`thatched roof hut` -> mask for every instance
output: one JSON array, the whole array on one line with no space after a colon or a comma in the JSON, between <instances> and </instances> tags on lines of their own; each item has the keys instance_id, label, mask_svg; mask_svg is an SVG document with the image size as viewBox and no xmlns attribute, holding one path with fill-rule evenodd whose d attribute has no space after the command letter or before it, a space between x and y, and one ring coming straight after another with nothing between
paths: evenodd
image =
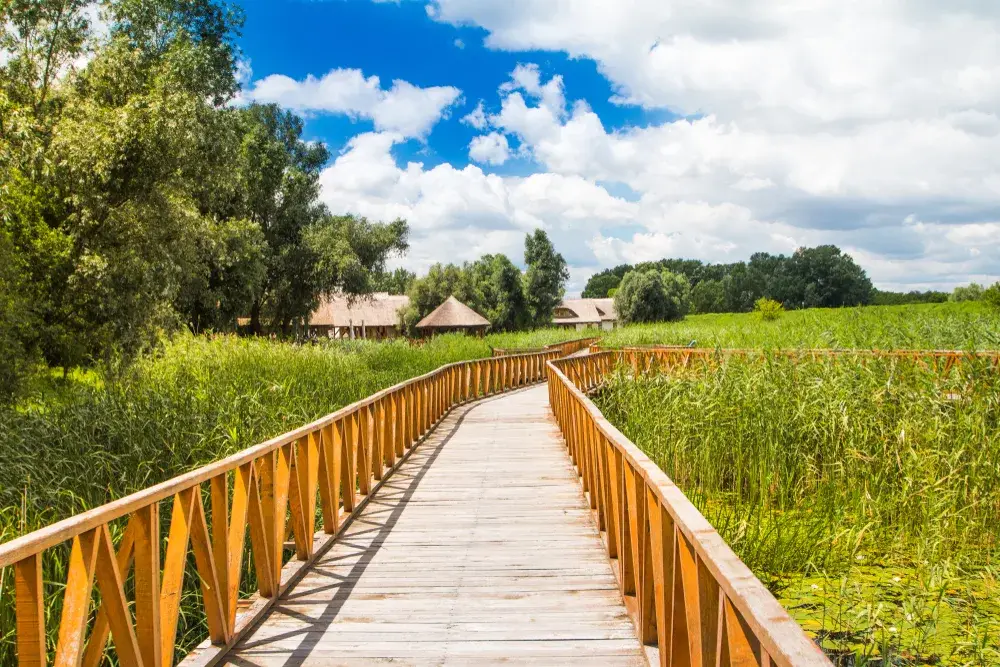
<instances>
[{"instance_id":1,"label":"thatched roof hut","mask_svg":"<svg viewBox=\"0 0 1000 667\"><path fill-rule=\"evenodd\" d=\"M553 325L557 327L582 329L589 326L608 330L614 327L618 318L613 298L581 298L579 299L565 299L555 308L553 316Z\"/></svg>"},{"instance_id":2,"label":"thatched roof hut","mask_svg":"<svg viewBox=\"0 0 1000 667\"><path fill-rule=\"evenodd\" d=\"M391 295L383 292L351 298L345 295L338 294L324 300L310 318L309 326L320 334L338 337L386 338L400 335L401 316L399 311L409 305L409 298L405 295Z\"/></svg>"},{"instance_id":3,"label":"thatched roof hut","mask_svg":"<svg viewBox=\"0 0 1000 667\"><path fill-rule=\"evenodd\" d=\"M447 300L420 321L415 327L424 334L442 333L453 331L460 331L471 332L481 335L490 325L488 320L458 300L454 296L450 296Z\"/></svg>"}]
</instances>

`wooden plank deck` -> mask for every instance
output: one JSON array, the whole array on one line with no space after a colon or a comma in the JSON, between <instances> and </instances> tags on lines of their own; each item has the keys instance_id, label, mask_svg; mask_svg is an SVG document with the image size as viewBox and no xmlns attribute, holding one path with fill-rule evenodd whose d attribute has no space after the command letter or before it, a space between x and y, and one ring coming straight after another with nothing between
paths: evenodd
<instances>
[{"instance_id":1,"label":"wooden plank deck","mask_svg":"<svg viewBox=\"0 0 1000 667\"><path fill-rule=\"evenodd\" d=\"M646 659L622 601L615 578L547 400L545 384L462 406L453 411L374 496L345 534L273 608L256 629L226 655L226 664L246 666L351 665L390 663L396 665L521 664L568 665L646 665Z\"/></svg>"}]
</instances>

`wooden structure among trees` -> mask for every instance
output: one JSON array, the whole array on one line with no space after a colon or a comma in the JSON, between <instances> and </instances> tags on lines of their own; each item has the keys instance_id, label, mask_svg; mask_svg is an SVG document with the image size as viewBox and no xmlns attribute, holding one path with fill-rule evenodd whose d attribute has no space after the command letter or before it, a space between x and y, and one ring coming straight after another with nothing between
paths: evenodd
<instances>
[{"instance_id":1,"label":"wooden structure among trees","mask_svg":"<svg viewBox=\"0 0 1000 667\"><path fill-rule=\"evenodd\" d=\"M334 338L358 338L379 339L394 338L402 335L402 310L409 306L410 300L407 295L394 295L382 292L352 297L340 294L325 299L310 317L309 326L310 330L318 335Z\"/></svg>"},{"instance_id":2,"label":"wooden structure among trees","mask_svg":"<svg viewBox=\"0 0 1000 667\"><path fill-rule=\"evenodd\" d=\"M453 296L449 296L444 302L416 324L417 330L424 335L430 335L458 331L482 336L491 324L487 319L457 299Z\"/></svg>"},{"instance_id":3,"label":"wooden structure among trees","mask_svg":"<svg viewBox=\"0 0 1000 667\"><path fill-rule=\"evenodd\" d=\"M563 299L553 312L553 326L563 328L570 328L581 330L590 327L606 330L611 330L616 326L618 318L613 298L581 298L579 299Z\"/></svg>"},{"instance_id":4,"label":"wooden structure among trees","mask_svg":"<svg viewBox=\"0 0 1000 667\"><path fill-rule=\"evenodd\" d=\"M590 341L573 341L543 352L454 363L382 391L291 432L161 484L0 545L0 568L13 567L18 658L21 665L47 665L46 629L56 635L55 664L97 666L111 650L125 667L172 665L185 583L201 588L202 596L183 596L185 625L203 621L209 638L183 661L191 665L356 665L390 661L407 664L682 665L830 665L823 655L663 472L606 421L586 395L622 357L616 351L569 357ZM45 552L70 546L69 568L62 581L42 583ZM256 591L248 600L239 599L246 568L254 569ZM95 587L100 593L96 615L91 612Z\"/></svg>"}]
</instances>

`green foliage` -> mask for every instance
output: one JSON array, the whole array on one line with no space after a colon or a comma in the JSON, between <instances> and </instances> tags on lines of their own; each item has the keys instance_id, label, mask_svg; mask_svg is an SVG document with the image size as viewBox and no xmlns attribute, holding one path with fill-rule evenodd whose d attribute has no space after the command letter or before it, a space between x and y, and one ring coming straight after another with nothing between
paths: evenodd
<instances>
[{"instance_id":1,"label":"green foliage","mask_svg":"<svg viewBox=\"0 0 1000 667\"><path fill-rule=\"evenodd\" d=\"M373 276L372 289L376 292L384 292L389 294L398 295L406 294L416 279L416 274L403 268L398 268L390 272L384 271Z\"/></svg>"},{"instance_id":2,"label":"green foliage","mask_svg":"<svg viewBox=\"0 0 1000 667\"><path fill-rule=\"evenodd\" d=\"M1000 483L994 471L1000 452L1000 435L994 427L1000 381L987 360L956 366L946 377L914 360L791 360L777 355L760 359L732 358L715 365L635 378L629 371L616 374L598 400L604 413L672 478L755 574L768 584L795 618L830 651L886 658L881 663L940 662L944 664L994 664L999 658L1000 613L988 602L998 591L993 569L1000 552L1000 529L994 509L1000 501Z\"/></svg>"},{"instance_id":3,"label":"green foliage","mask_svg":"<svg viewBox=\"0 0 1000 667\"><path fill-rule=\"evenodd\" d=\"M987 306L994 311L1000 311L1000 282L996 282L984 291L980 300Z\"/></svg>"},{"instance_id":4,"label":"green foliage","mask_svg":"<svg viewBox=\"0 0 1000 667\"><path fill-rule=\"evenodd\" d=\"M705 264L698 260L666 259L634 265L621 265L590 276L583 296L603 296L632 270L664 269L685 276L691 286L694 312L750 312L756 299L763 296L780 301L791 308L830 307L862 305L872 302L873 286L865 273L850 257L835 246L828 245L811 248L801 248L790 256L755 253L749 261L729 264Z\"/></svg>"},{"instance_id":5,"label":"green foliage","mask_svg":"<svg viewBox=\"0 0 1000 667\"><path fill-rule=\"evenodd\" d=\"M582 298L604 298L613 297L612 291L617 290L624 274L620 276L610 271L604 271L591 276L581 294Z\"/></svg>"},{"instance_id":6,"label":"green foliage","mask_svg":"<svg viewBox=\"0 0 1000 667\"><path fill-rule=\"evenodd\" d=\"M955 288L949 298L949 300L954 302L977 301L982 298L984 290L983 286L977 283L973 282L966 286L959 286Z\"/></svg>"},{"instance_id":7,"label":"green foliage","mask_svg":"<svg viewBox=\"0 0 1000 667\"><path fill-rule=\"evenodd\" d=\"M514 331L525 327L528 323L528 309L520 270L504 254L486 255L465 267L464 271L471 293L471 301L468 305L488 319L493 331Z\"/></svg>"},{"instance_id":8,"label":"green foliage","mask_svg":"<svg viewBox=\"0 0 1000 667\"><path fill-rule=\"evenodd\" d=\"M683 318L690 308L690 288L686 278L682 275L652 268L626 273L614 297L616 310L620 321L624 324L675 320Z\"/></svg>"},{"instance_id":9,"label":"green foliage","mask_svg":"<svg viewBox=\"0 0 1000 667\"><path fill-rule=\"evenodd\" d=\"M431 266L426 275L413 281L408 292L410 304L402 315L404 326L410 333L414 333L416 324L451 296L472 307L470 303L472 292L462 267L452 264L443 265L439 263Z\"/></svg>"},{"instance_id":10,"label":"green foliage","mask_svg":"<svg viewBox=\"0 0 1000 667\"><path fill-rule=\"evenodd\" d=\"M932 290L923 292L918 291L902 292L894 292L875 289L872 298L872 305L902 305L920 303L942 303L949 300L950 294L945 292L933 291Z\"/></svg>"},{"instance_id":11,"label":"green foliage","mask_svg":"<svg viewBox=\"0 0 1000 667\"><path fill-rule=\"evenodd\" d=\"M618 293L619 289L618 287L610 288L607 292L607 298L614 298L617 293Z\"/></svg>"},{"instance_id":12,"label":"green foliage","mask_svg":"<svg viewBox=\"0 0 1000 667\"><path fill-rule=\"evenodd\" d=\"M726 308L726 298L725 287L722 281L709 279L710 280L703 280L694 285L691 291L691 308L693 313L707 313L724 312Z\"/></svg>"},{"instance_id":13,"label":"green foliage","mask_svg":"<svg viewBox=\"0 0 1000 667\"><path fill-rule=\"evenodd\" d=\"M565 284L569 277L568 265L562 255L557 253L544 230L536 229L534 233L526 235L524 260L527 268L524 278L524 292L531 323L536 326L544 326L551 323L554 309L561 301L565 293Z\"/></svg>"},{"instance_id":14,"label":"green foliage","mask_svg":"<svg viewBox=\"0 0 1000 667\"><path fill-rule=\"evenodd\" d=\"M234 108L228 104L236 90L237 35L242 15L224 0L54 0L14 1L0 4L0 133L0 229L6 249L18 259L22 312L18 317L32 326L4 329L13 348L57 366L129 361L156 344L163 334L186 324L194 331L234 329L236 316L250 314L255 330L288 328L309 314L322 294L337 290L353 293L370 291L387 258L406 249L407 227L402 220L383 225L350 216L333 216L318 200L318 175L329 155L324 146L301 141L302 120L272 105ZM93 35L86 16L96 6L109 30L106 36ZM6 365L8 374L26 364Z\"/></svg>"},{"instance_id":15,"label":"green foliage","mask_svg":"<svg viewBox=\"0 0 1000 667\"><path fill-rule=\"evenodd\" d=\"M784 312L784 308L780 302L765 297L761 297L755 302L754 311L763 321L773 321L779 319Z\"/></svg>"}]
</instances>

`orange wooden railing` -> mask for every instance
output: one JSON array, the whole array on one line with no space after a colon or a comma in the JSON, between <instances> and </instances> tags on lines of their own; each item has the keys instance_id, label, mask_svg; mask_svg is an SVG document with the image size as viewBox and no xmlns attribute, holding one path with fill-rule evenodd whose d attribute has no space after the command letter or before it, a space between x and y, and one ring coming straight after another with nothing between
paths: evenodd
<instances>
[{"instance_id":1,"label":"orange wooden railing","mask_svg":"<svg viewBox=\"0 0 1000 667\"><path fill-rule=\"evenodd\" d=\"M635 372L647 372L655 369L666 370L679 367L690 367L695 364L713 364L723 359L734 357L781 357L816 360L829 358L858 360L862 363L875 359L886 359L911 360L933 370L944 377L957 365L973 361L986 362L994 369L1000 368L1000 351L970 352L951 350L850 350L828 349L788 349L764 350L756 349L694 348L671 346L604 348L595 343L590 346L591 352L613 351L618 355L618 359L632 367Z\"/></svg>"},{"instance_id":2,"label":"orange wooden railing","mask_svg":"<svg viewBox=\"0 0 1000 667\"><path fill-rule=\"evenodd\" d=\"M217 656L226 650L303 574L306 566L327 549L380 484L449 410L463 402L545 380L546 362L559 356L559 350L455 363L377 393L307 425L225 459L0 545L0 568L14 566L17 658L23 667L47 664L46 627L59 627L54 656L56 665L98 666L111 646L122 666L168 666L173 663L181 595L189 552L193 551L210 641ZM42 575L43 552L71 542L66 582L48 582L53 595L45 596ZM250 551L259 589L248 606L237 599L246 550ZM162 563L160 509L163 502L169 503L170 521ZM115 545L109 523L127 520L125 532ZM283 546L290 535L294 541L294 556L286 565ZM100 606L92 620L91 607L95 584L100 594ZM127 597L123 583L133 571L134 594ZM53 596L55 589L62 589L61 606ZM57 619L46 611L61 608ZM207 486L207 508L201 489Z\"/></svg>"},{"instance_id":3,"label":"orange wooden railing","mask_svg":"<svg viewBox=\"0 0 1000 667\"><path fill-rule=\"evenodd\" d=\"M512 349L496 348L492 348L492 356L497 357L517 354L536 353L550 351L556 351L560 352L560 356L566 356L595 345L600 341L600 337L592 337L578 339L552 344L539 348Z\"/></svg>"},{"instance_id":4,"label":"orange wooden railing","mask_svg":"<svg viewBox=\"0 0 1000 667\"><path fill-rule=\"evenodd\" d=\"M604 417L585 392L595 388L619 362L621 352L605 351L586 356L549 361L549 394L552 407L600 530L641 641L656 648L660 666L831 665L820 649L807 636L666 474Z\"/></svg>"}]
</instances>

